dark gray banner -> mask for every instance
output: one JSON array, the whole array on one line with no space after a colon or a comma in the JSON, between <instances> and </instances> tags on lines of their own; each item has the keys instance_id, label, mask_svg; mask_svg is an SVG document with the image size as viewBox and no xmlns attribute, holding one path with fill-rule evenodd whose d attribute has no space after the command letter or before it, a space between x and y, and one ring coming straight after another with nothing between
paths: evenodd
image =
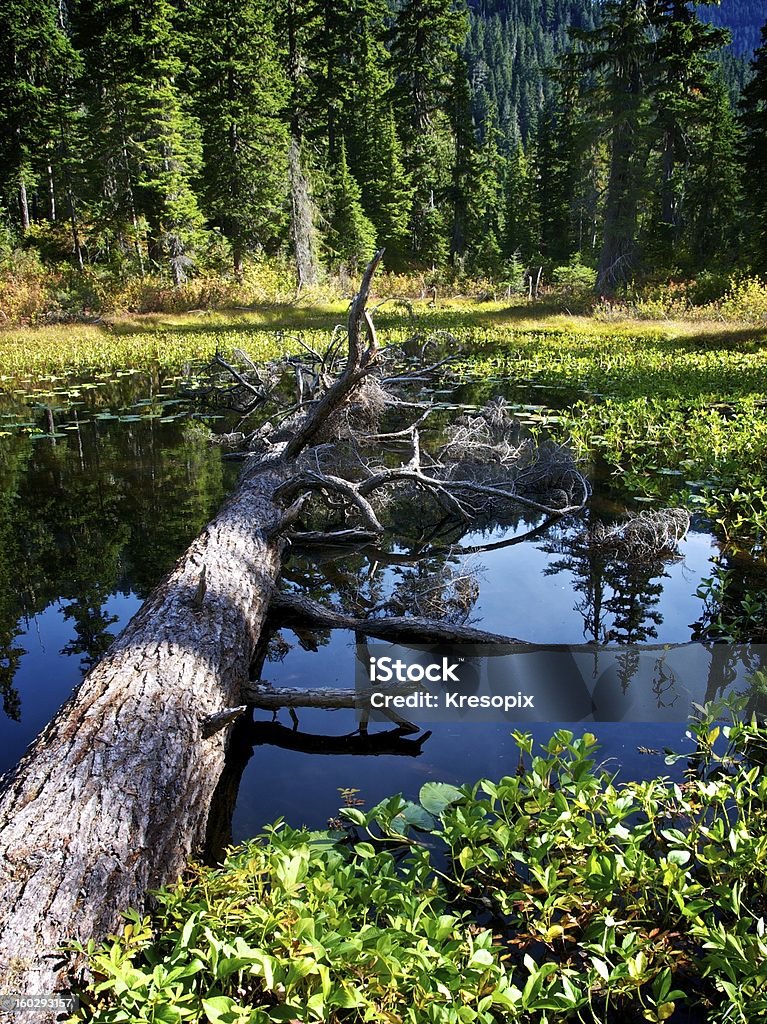
<instances>
[{"instance_id":1,"label":"dark gray banner","mask_svg":"<svg viewBox=\"0 0 767 1024\"><path fill-rule=\"evenodd\" d=\"M386 722L402 720L415 723L470 721L527 723L542 722L684 722L695 705L737 694L745 696L752 710L767 710L767 645L711 645L693 644L639 647L512 647L457 645L406 646L364 642L356 647L355 700L359 720Z\"/></svg>"}]
</instances>

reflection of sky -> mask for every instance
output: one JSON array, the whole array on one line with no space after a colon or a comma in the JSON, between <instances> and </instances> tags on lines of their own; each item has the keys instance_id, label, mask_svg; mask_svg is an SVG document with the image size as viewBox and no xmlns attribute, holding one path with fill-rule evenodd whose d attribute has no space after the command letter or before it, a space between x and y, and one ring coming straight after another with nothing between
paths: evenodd
<instances>
[{"instance_id":1,"label":"reflection of sky","mask_svg":"<svg viewBox=\"0 0 767 1024\"><path fill-rule=\"evenodd\" d=\"M541 545L533 542L475 556L489 570L483 575L477 614L483 628L540 643L584 643L582 618L573 614L573 606L581 597L573 591L573 575L565 570L550 576L544 576L544 569L563 558L561 554L550 554L541 550ZM667 578L662 579L663 593L658 607L664 622L658 626L657 643L681 642L690 638L690 625L700 616L703 603L695 594L699 580L710 573L710 559L717 551L716 542L710 534L690 532L679 548L684 559L664 566ZM497 537L466 536L462 543L467 546L502 538L500 530Z\"/></svg>"},{"instance_id":2,"label":"reflection of sky","mask_svg":"<svg viewBox=\"0 0 767 1024\"><path fill-rule=\"evenodd\" d=\"M468 721L428 725L433 732L417 758L398 756L319 756L267 746L256 747L242 779L233 826L234 840L244 839L283 815L290 824L322 828L340 805L339 787L357 788L368 807L398 791L414 800L423 782L433 779L459 784L515 773L519 756L510 734L513 724ZM478 626L542 643L583 643L582 620L572 612L581 595L574 592L569 571L545 577L543 570L562 555L544 553L536 541L479 555L470 560L482 564L480 599L475 611ZM686 723L602 723L570 727L577 735L593 730L600 739L599 763L626 779L668 774L679 778L685 765L665 766L663 749L686 750ZM658 643L675 643L690 640L690 625L701 615L702 601L694 595L700 578L710 572L710 557L717 551L712 536L691 532L681 546L682 560L668 565L658 606L664 621L658 628ZM335 631L328 645L313 654L296 645L282 663L267 664L262 675L275 685L305 687L352 687L354 675L354 643L351 635ZM358 727L352 710L298 709L301 732L336 735L351 733ZM523 727L545 743L557 725L550 723ZM464 537L463 545L500 539L502 534ZM284 710L277 717L286 726L291 722ZM270 720L269 713L254 712L258 719ZM639 753L640 746L660 753ZM285 637L294 643L293 634L286 630Z\"/></svg>"},{"instance_id":3,"label":"reflection of sky","mask_svg":"<svg viewBox=\"0 0 767 1024\"><path fill-rule=\"evenodd\" d=\"M10 721L4 714L0 714L0 773L13 768L29 744L47 724L81 679L80 656L62 656L60 652L76 635L73 621L64 618L62 604L51 605L25 623L19 623L23 631L15 641L15 645L25 649L13 681L21 700L21 722ZM104 606L107 614L118 616L118 621L110 630L115 636L142 604L135 595L110 595Z\"/></svg>"}]
</instances>

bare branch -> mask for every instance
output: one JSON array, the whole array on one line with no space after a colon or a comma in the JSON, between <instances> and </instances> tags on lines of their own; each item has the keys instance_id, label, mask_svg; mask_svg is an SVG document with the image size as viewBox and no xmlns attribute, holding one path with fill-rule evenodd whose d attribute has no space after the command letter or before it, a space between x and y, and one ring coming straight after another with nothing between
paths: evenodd
<instances>
[{"instance_id":1,"label":"bare branch","mask_svg":"<svg viewBox=\"0 0 767 1024\"><path fill-rule=\"evenodd\" d=\"M355 507L360 514L365 525L374 533L379 534L384 532L384 528L378 519L374 510L355 484L340 477L318 472L307 471L295 477L277 489L274 496L278 501L289 500L295 495L303 491L321 491L341 494L344 499Z\"/></svg>"},{"instance_id":2,"label":"bare branch","mask_svg":"<svg viewBox=\"0 0 767 1024\"><path fill-rule=\"evenodd\" d=\"M348 341L349 347L347 364L343 372L331 386L320 401L311 409L285 446L283 456L285 460L293 458L314 441L327 421L346 401L370 370L377 354L377 340L366 305L372 279L383 255L383 250L379 250L368 265L363 276L359 291L351 303L348 328ZM366 327L370 343L367 349L363 349L362 336L363 323Z\"/></svg>"},{"instance_id":3,"label":"bare branch","mask_svg":"<svg viewBox=\"0 0 767 1024\"><path fill-rule=\"evenodd\" d=\"M471 627L408 616L394 616L382 618L360 619L327 608L315 601L290 594L275 593L270 607L278 617L281 625L329 629L342 629L388 641L400 643L467 643L489 645L520 645L529 646L528 642L509 636L488 632Z\"/></svg>"}]
</instances>

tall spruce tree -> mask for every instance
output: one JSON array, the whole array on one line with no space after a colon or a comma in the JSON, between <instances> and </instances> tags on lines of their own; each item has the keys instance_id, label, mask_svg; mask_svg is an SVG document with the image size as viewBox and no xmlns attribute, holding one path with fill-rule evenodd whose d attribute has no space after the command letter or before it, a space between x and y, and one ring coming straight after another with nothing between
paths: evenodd
<instances>
[{"instance_id":1,"label":"tall spruce tree","mask_svg":"<svg viewBox=\"0 0 767 1024\"><path fill-rule=\"evenodd\" d=\"M651 84L653 116L650 128L659 151L658 169L660 184L655 224L651 228L655 235L655 253L667 263L674 265L684 227L687 183L696 159L701 153L695 142L707 131L708 121L715 111L710 102L714 88L713 77L717 66L710 55L729 41L728 33L701 21L689 0L655 0L650 9L650 19L657 35L654 51L655 77ZM699 5L711 4L716 0L696 0Z\"/></svg>"},{"instance_id":2,"label":"tall spruce tree","mask_svg":"<svg viewBox=\"0 0 767 1024\"><path fill-rule=\"evenodd\" d=\"M263 0L195 0L191 13L188 42L195 113L201 126L203 149L202 178L202 205L207 217L224 232L231 244L235 274L242 274L245 253L275 248L283 237L285 227L288 159L288 131L283 115L288 92L287 78L278 54L273 16L274 7Z\"/></svg>"},{"instance_id":3,"label":"tall spruce tree","mask_svg":"<svg viewBox=\"0 0 767 1024\"><path fill-rule=\"evenodd\" d=\"M496 127L495 111L491 108L483 133L483 140L475 151L468 195L467 210L467 265L472 272L479 275L491 277L501 272L502 258L502 241L505 229L504 193L503 188L506 161L499 149L501 133Z\"/></svg>"},{"instance_id":4,"label":"tall spruce tree","mask_svg":"<svg viewBox=\"0 0 767 1024\"><path fill-rule=\"evenodd\" d=\"M183 66L179 55L180 39L170 0L82 0L80 37L87 39L88 79L91 88L90 101L95 114L91 134L92 166L102 174L101 191L110 209L110 219L133 224L142 261L144 234L149 256L157 265L167 267L176 286L183 283L202 235L203 221L193 183L201 165L200 127L190 112L179 81Z\"/></svg>"},{"instance_id":5,"label":"tall spruce tree","mask_svg":"<svg viewBox=\"0 0 767 1024\"><path fill-rule=\"evenodd\" d=\"M71 44L66 24L67 8L65 4L47 0L31 5L20 0L7 0L0 8L0 191L3 203L13 223L25 232L35 218L57 220L57 199L65 194L74 228L76 259L82 262L77 223L74 170L77 105L73 90L79 71L79 59Z\"/></svg>"},{"instance_id":6,"label":"tall spruce tree","mask_svg":"<svg viewBox=\"0 0 767 1024\"><path fill-rule=\"evenodd\" d=\"M607 295L632 278L637 262L638 207L642 195L644 170L647 154L647 101L646 78L652 71L653 52L646 0L606 0L603 6L601 24L592 31L574 33L583 45L583 51L574 56L594 84L590 90L609 132L609 168L603 215L602 244L597 277L597 290Z\"/></svg>"},{"instance_id":7,"label":"tall spruce tree","mask_svg":"<svg viewBox=\"0 0 767 1024\"><path fill-rule=\"evenodd\" d=\"M684 234L682 240L687 256L685 270L691 273L716 265L728 268L734 264L741 244L743 191L737 154L741 134L734 115L725 83L717 77L707 101L708 109L694 143L695 151L687 178Z\"/></svg>"},{"instance_id":8,"label":"tall spruce tree","mask_svg":"<svg viewBox=\"0 0 767 1024\"><path fill-rule=\"evenodd\" d=\"M465 36L467 22L465 5L459 0L403 0L390 31L391 61L394 78L394 104L400 136L403 140L405 166L414 188L410 228L412 252L418 263L435 266L444 264L448 259L453 233L453 213L450 200L453 195L453 168L455 164L455 140L450 117L446 112L455 108L454 89L459 48Z\"/></svg>"},{"instance_id":9,"label":"tall spruce tree","mask_svg":"<svg viewBox=\"0 0 767 1024\"><path fill-rule=\"evenodd\" d=\"M342 139L332 186L332 198L328 245L331 264L344 266L349 271L355 272L361 264L367 262L374 253L376 246L375 228L364 212L361 202L361 191L349 169L345 144Z\"/></svg>"},{"instance_id":10,"label":"tall spruce tree","mask_svg":"<svg viewBox=\"0 0 767 1024\"><path fill-rule=\"evenodd\" d=\"M522 142L518 140L516 147L507 159L504 186L504 232L502 248L504 257L508 260L518 260L527 265L540 257L540 222L539 193L535 163L525 152Z\"/></svg>"},{"instance_id":11,"label":"tall spruce tree","mask_svg":"<svg viewBox=\"0 0 767 1024\"><path fill-rule=\"evenodd\" d=\"M409 225L413 201L413 189L403 163L401 146L392 109L388 109L371 122L366 149L358 156L362 189L362 204L369 219L375 227L378 245L385 249L385 262L388 267L400 270L405 269L410 251Z\"/></svg>"},{"instance_id":12,"label":"tall spruce tree","mask_svg":"<svg viewBox=\"0 0 767 1024\"><path fill-rule=\"evenodd\" d=\"M752 241L752 261L761 272L767 271L767 23L762 29L762 45L756 50L752 64L753 77L744 90L741 122L744 134L742 148L744 163L749 232L749 237Z\"/></svg>"},{"instance_id":13,"label":"tall spruce tree","mask_svg":"<svg viewBox=\"0 0 767 1024\"><path fill-rule=\"evenodd\" d=\"M705 131L705 119L713 115L710 100L714 90L712 50L723 42L727 35L701 22L694 11L694 0L605 0L601 24L592 31L575 33L583 49L566 60L572 66L579 65L590 80L589 95L595 116L595 129L609 132L609 164L602 218L602 243L597 282L598 291L607 294L631 280L639 264L638 240L644 217L644 237L659 259L662 251L672 260L682 232L685 188L697 152L693 141Z\"/></svg>"}]
</instances>

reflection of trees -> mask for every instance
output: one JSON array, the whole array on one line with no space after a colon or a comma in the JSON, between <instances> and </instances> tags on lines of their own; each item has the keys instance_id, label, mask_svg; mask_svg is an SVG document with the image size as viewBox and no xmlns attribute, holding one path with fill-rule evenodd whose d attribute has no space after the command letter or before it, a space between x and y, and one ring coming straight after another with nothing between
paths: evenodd
<instances>
[{"instance_id":1,"label":"reflection of trees","mask_svg":"<svg viewBox=\"0 0 767 1024\"><path fill-rule=\"evenodd\" d=\"M711 574L699 585L698 594L705 600L700 618L691 625L694 639L712 644L710 668L705 700L717 700L735 682L744 665L749 673L765 671L767 663L763 648L767 641L767 566L743 551L726 548L713 560Z\"/></svg>"},{"instance_id":2,"label":"reflection of trees","mask_svg":"<svg viewBox=\"0 0 767 1024\"><path fill-rule=\"evenodd\" d=\"M540 546L546 553L564 556L549 564L545 571L547 576L566 571L573 577L573 590L580 595L573 608L583 619L583 633L586 641L598 644L617 643L628 645L645 643L657 638L657 628L664 620L657 608L663 590L662 578L668 577L664 567L679 556L667 550L648 552L642 557L622 549L619 544L611 545L600 539L598 527L605 520L592 507L582 513L580 527L562 525L554 528ZM628 674L631 667L627 662L625 667Z\"/></svg>"},{"instance_id":3,"label":"reflection of trees","mask_svg":"<svg viewBox=\"0 0 767 1024\"><path fill-rule=\"evenodd\" d=\"M148 594L205 523L223 498L224 480L219 450L206 444L203 437L178 423L160 425L151 420L124 423L94 420L58 439L3 438L0 447L0 685L6 713L18 719L21 707L12 683L23 650L14 645L20 622L61 601L65 618L72 620L75 636L62 651L66 655L81 655L84 669L99 659L111 642L110 628L117 620L106 611L105 602L113 592Z\"/></svg>"},{"instance_id":4,"label":"reflection of trees","mask_svg":"<svg viewBox=\"0 0 767 1024\"><path fill-rule=\"evenodd\" d=\"M21 657L26 651L15 642L22 631L19 625L18 584L18 548L17 535L14 529L14 515L15 495L29 452L29 443L21 438L4 438L5 443L0 446L0 689L5 715L18 722L21 712L20 697L14 685L14 679Z\"/></svg>"}]
</instances>

